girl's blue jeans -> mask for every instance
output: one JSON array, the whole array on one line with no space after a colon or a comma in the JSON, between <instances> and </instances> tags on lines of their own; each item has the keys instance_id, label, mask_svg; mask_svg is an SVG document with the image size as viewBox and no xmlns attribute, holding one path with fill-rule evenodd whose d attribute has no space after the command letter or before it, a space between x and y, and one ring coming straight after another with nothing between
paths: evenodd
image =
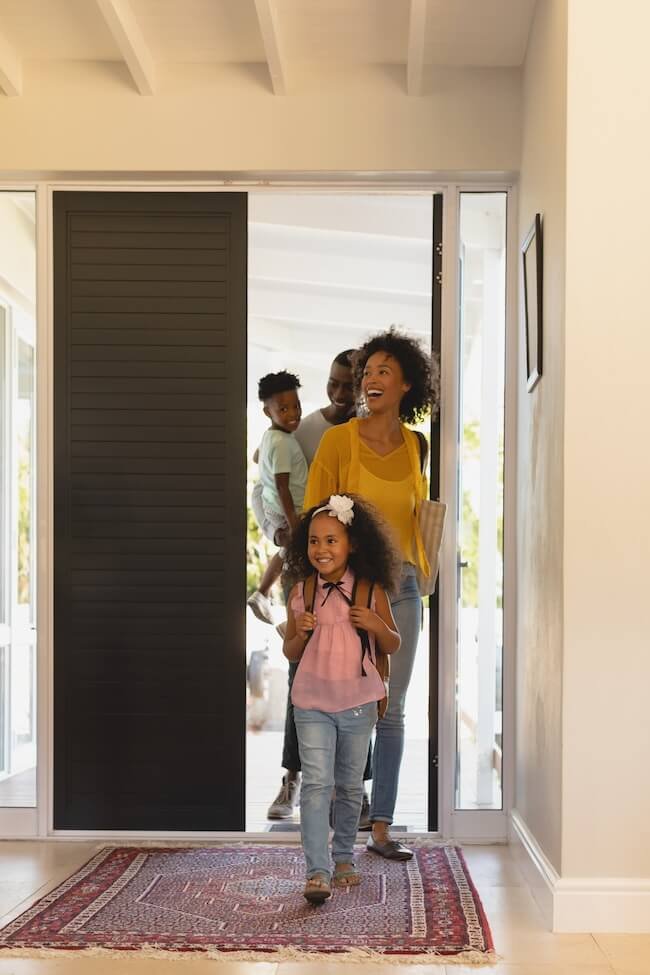
<instances>
[{"instance_id":1,"label":"girl's blue jeans","mask_svg":"<svg viewBox=\"0 0 650 975\"><path fill-rule=\"evenodd\" d=\"M391 606L401 639L400 650L390 658L389 698L387 711L377 725L373 759L373 783L371 799L371 820L392 824L398 789L399 775L404 745L405 700L413 668L421 623L422 605L413 564L404 563L400 591L391 600Z\"/></svg>"},{"instance_id":2,"label":"girl's blue jeans","mask_svg":"<svg viewBox=\"0 0 650 975\"><path fill-rule=\"evenodd\" d=\"M335 827L332 843L332 857L335 862L352 862L363 793L363 775L371 734L377 719L377 703L371 702L345 711L333 713L294 707L302 770L300 809L301 833L308 878L319 872L331 877L329 849L329 810L333 786L336 790L335 801Z\"/></svg>"}]
</instances>

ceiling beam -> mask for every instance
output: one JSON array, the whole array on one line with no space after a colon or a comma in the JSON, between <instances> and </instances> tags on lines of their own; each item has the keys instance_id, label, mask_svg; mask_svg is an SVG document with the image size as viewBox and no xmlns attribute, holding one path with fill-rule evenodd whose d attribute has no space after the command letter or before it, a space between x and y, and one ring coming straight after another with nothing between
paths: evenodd
<instances>
[{"instance_id":1,"label":"ceiling beam","mask_svg":"<svg viewBox=\"0 0 650 975\"><path fill-rule=\"evenodd\" d=\"M22 92L22 65L21 60L15 52L12 46L1 33L0 35L0 88L8 96L19 96Z\"/></svg>"},{"instance_id":2,"label":"ceiling beam","mask_svg":"<svg viewBox=\"0 0 650 975\"><path fill-rule=\"evenodd\" d=\"M283 95L287 94L286 73L286 64L283 57L281 40L278 27L278 18L275 0L255 0L256 9L274 94Z\"/></svg>"},{"instance_id":3,"label":"ceiling beam","mask_svg":"<svg viewBox=\"0 0 650 975\"><path fill-rule=\"evenodd\" d=\"M425 50L426 0L411 0L410 4L407 67L407 95L412 96L420 96L423 92L424 56Z\"/></svg>"},{"instance_id":4,"label":"ceiling beam","mask_svg":"<svg viewBox=\"0 0 650 975\"><path fill-rule=\"evenodd\" d=\"M130 5L129 0L97 0L98 6L117 44L131 74L140 95L153 95L155 90L155 64Z\"/></svg>"}]
</instances>

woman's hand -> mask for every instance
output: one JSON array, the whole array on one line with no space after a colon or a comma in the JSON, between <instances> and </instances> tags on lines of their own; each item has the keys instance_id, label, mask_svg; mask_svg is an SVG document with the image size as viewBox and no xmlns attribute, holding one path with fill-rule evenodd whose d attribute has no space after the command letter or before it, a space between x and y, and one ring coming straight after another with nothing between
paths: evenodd
<instances>
[{"instance_id":1,"label":"woman's hand","mask_svg":"<svg viewBox=\"0 0 650 975\"><path fill-rule=\"evenodd\" d=\"M306 612L296 615L295 620L296 633L304 641L306 641L313 631L316 625L316 617L313 613Z\"/></svg>"}]
</instances>

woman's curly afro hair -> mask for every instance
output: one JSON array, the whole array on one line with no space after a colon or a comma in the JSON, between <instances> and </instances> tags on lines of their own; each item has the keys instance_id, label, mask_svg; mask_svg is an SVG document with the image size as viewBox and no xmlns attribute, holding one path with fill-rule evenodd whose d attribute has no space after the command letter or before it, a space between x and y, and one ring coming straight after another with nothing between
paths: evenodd
<instances>
[{"instance_id":1,"label":"woman's curly afro hair","mask_svg":"<svg viewBox=\"0 0 650 975\"><path fill-rule=\"evenodd\" d=\"M395 593L399 587L402 560L393 542L390 530L381 515L373 505L354 494L346 493L354 502L354 517L350 525L346 526L352 549L350 553L348 564L356 576L379 584L389 593ZM308 548L310 524L316 510L328 504L328 498L303 513L286 550L284 568L284 580L292 585L309 576L315 571L308 558Z\"/></svg>"},{"instance_id":2,"label":"woman's curly afro hair","mask_svg":"<svg viewBox=\"0 0 650 975\"><path fill-rule=\"evenodd\" d=\"M384 352L398 361L407 382L411 384L411 388L404 395L400 404L400 419L404 422L414 424L421 422L429 412L434 420L438 414L440 391L440 379L438 359L424 350L420 342L391 326L391 328L370 338L354 355L354 374L355 392L358 397L361 392L361 382L368 359L377 352Z\"/></svg>"}]
</instances>

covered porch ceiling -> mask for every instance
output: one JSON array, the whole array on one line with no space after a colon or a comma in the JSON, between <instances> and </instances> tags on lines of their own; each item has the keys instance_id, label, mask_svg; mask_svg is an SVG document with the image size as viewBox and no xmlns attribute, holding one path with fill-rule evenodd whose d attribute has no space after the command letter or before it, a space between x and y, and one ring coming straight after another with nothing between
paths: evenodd
<instances>
[{"instance_id":1,"label":"covered porch ceiling","mask_svg":"<svg viewBox=\"0 0 650 975\"><path fill-rule=\"evenodd\" d=\"M17 98L30 92L30 67L55 62L122 62L131 89L143 96L173 91L175 73L188 64L256 73L269 92L278 95L297 94L310 89L315 77L332 79L370 67L389 73L405 93L414 96L427 94L435 84L435 67L517 67L523 62L535 0L383 0L0 0L0 92ZM39 86L48 75L41 70L35 73Z\"/></svg>"}]
</instances>

